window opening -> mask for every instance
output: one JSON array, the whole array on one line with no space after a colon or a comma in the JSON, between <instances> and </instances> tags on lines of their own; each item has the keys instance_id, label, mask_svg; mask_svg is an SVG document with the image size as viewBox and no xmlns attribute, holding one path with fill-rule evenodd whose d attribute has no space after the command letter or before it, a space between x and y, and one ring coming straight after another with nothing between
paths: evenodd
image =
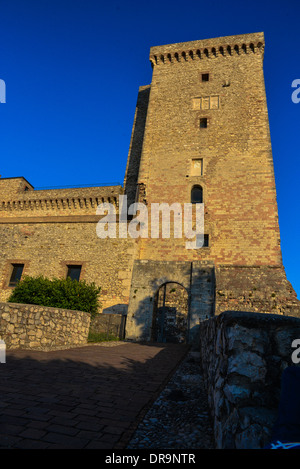
<instances>
[{"instance_id":1,"label":"window opening","mask_svg":"<svg viewBox=\"0 0 300 469\"><path fill-rule=\"evenodd\" d=\"M20 280L23 272L24 266L24 264L12 264L12 268L13 267L9 283L9 286L16 286L16 285Z\"/></svg>"},{"instance_id":2,"label":"window opening","mask_svg":"<svg viewBox=\"0 0 300 469\"><path fill-rule=\"evenodd\" d=\"M203 190L201 186L199 185L195 186L194 185L191 191L191 203L203 203Z\"/></svg>"},{"instance_id":3,"label":"window opening","mask_svg":"<svg viewBox=\"0 0 300 469\"><path fill-rule=\"evenodd\" d=\"M70 280L75 280L79 281L80 276L81 272L81 265L69 265L67 266L68 268L67 277L69 277L72 279Z\"/></svg>"},{"instance_id":4,"label":"window opening","mask_svg":"<svg viewBox=\"0 0 300 469\"><path fill-rule=\"evenodd\" d=\"M207 128L207 120L208 122L207 118L200 118L200 128Z\"/></svg>"}]
</instances>

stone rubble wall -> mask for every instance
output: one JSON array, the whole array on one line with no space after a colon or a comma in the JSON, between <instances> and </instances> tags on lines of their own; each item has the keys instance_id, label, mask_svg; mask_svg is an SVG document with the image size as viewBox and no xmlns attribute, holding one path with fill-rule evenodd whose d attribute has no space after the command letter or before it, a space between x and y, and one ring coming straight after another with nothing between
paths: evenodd
<instances>
[{"instance_id":1,"label":"stone rubble wall","mask_svg":"<svg viewBox=\"0 0 300 469\"><path fill-rule=\"evenodd\" d=\"M201 361L207 389L210 410L214 421L214 433L216 449L261 449L270 441L271 432L277 416L281 385L281 373L288 366L296 366L292 360L292 354L295 350L292 346L293 340L300 338L300 319L293 317L259 313L232 311L226 311L218 316L201 322L199 336Z\"/></svg>"},{"instance_id":2,"label":"stone rubble wall","mask_svg":"<svg viewBox=\"0 0 300 469\"><path fill-rule=\"evenodd\" d=\"M54 308L35 305L8 303L0 303L0 339L4 341L7 349L26 349L49 350L86 344L88 336L91 318L89 313L78 311Z\"/></svg>"}]
</instances>

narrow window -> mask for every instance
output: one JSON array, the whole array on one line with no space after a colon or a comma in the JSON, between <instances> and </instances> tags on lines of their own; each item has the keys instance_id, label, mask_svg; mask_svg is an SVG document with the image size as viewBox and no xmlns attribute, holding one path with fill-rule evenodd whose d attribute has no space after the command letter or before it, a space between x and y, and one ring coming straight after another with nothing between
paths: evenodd
<instances>
[{"instance_id":1,"label":"narrow window","mask_svg":"<svg viewBox=\"0 0 300 469\"><path fill-rule=\"evenodd\" d=\"M67 277L69 277L72 279L70 280L75 280L79 281L81 270L81 265L70 265L66 266L68 267Z\"/></svg>"},{"instance_id":2,"label":"narrow window","mask_svg":"<svg viewBox=\"0 0 300 469\"><path fill-rule=\"evenodd\" d=\"M200 185L196 185L195 187L194 185L191 191L191 203L202 203L203 201L203 190L201 186Z\"/></svg>"},{"instance_id":3,"label":"narrow window","mask_svg":"<svg viewBox=\"0 0 300 469\"><path fill-rule=\"evenodd\" d=\"M12 268L13 267L9 283L9 286L13 287L20 281L24 267L24 264L12 264Z\"/></svg>"},{"instance_id":4,"label":"narrow window","mask_svg":"<svg viewBox=\"0 0 300 469\"><path fill-rule=\"evenodd\" d=\"M209 236L208 234L204 234L204 242L203 247L209 247Z\"/></svg>"},{"instance_id":5,"label":"narrow window","mask_svg":"<svg viewBox=\"0 0 300 469\"><path fill-rule=\"evenodd\" d=\"M200 128L207 128L207 118L200 118Z\"/></svg>"},{"instance_id":6,"label":"narrow window","mask_svg":"<svg viewBox=\"0 0 300 469\"><path fill-rule=\"evenodd\" d=\"M209 80L209 73L203 73L202 76L202 82L208 82Z\"/></svg>"}]
</instances>

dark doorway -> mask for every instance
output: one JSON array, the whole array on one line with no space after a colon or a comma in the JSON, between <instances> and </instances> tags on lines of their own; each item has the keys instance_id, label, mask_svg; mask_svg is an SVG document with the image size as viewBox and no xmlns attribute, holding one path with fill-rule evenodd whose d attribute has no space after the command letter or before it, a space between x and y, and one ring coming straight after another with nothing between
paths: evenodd
<instances>
[{"instance_id":1,"label":"dark doorway","mask_svg":"<svg viewBox=\"0 0 300 469\"><path fill-rule=\"evenodd\" d=\"M184 343L187 341L188 321L188 294L185 288L180 284L172 282L163 284L156 293L154 301L154 305L152 325L152 340L156 342L163 342Z\"/></svg>"}]
</instances>

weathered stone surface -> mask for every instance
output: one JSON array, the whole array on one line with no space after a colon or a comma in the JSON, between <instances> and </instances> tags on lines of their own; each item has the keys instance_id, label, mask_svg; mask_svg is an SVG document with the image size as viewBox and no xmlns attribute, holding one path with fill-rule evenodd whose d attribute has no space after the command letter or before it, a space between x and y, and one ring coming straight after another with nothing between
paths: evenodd
<instances>
[{"instance_id":1,"label":"weathered stone surface","mask_svg":"<svg viewBox=\"0 0 300 469\"><path fill-rule=\"evenodd\" d=\"M47 307L22 304L4 303L0 303L0 338L4 340L7 348L39 349L44 350L51 348L63 347L83 344L87 343L90 323L90 314L85 312L56 309Z\"/></svg>"},{"instance_id":2,"label":"weathered stone surface","mask_svg":"<svg viewBox=\"0 0 300 469\"><path fill-rule=\"evenodd\" d=\"M229 352L237 348L242 349L249 350L253 352L258 352L261 354L263 354L268 343L268 336L266 332L262 330L253 329L249 329L238 324L237 323L234 327L229 329L227 333L228 347Z\"/></svg>"},{"instance_id":3,"label":"weathered stone surface","mask_svg":"<svg viewBox=\"0 0 300 469\"><path fill-rule=\"evenodd\" d=\"M250 395L250 389L246 387L234 385L231 385L227 384L224 388L223 390L225 395L229 402L236 404L240 402L242 400L249 397Z\"/></svg>"},{"instance_id":4,"label":"weathered stone surface","mask_svg":"<svg viewBox=\"0 0 300 469\"><path fill-rule=\"evenodd\" d=\"M295 330L291 329L285 329L283 330L279 329L274 335L274 339L276 343L277 347L278 354L281 358L285 356L290 352L291 348L292 341L296 338L300 338L300 327L297 332L297 337L295 337Z\"/></svg>"},{"instance_id":5,"label":"weathered stone surface","mask_svg":"<svg viewBox=\"0 0 300 469\"><path fill-rule=\"evenodd\" d=\"M232 448L247 449L262 448L268 443L275 420L280 396L281 374L286 366L294 365L291 358L293 350L291 346L293 340L299 337L300 318L245 312L227 311L216 317L200 323L199 346L201 357L201 361L208 393L208 401L211 412L214 417L214 431L216 448Z\"/></svg>"},{"instance_id":6,"label":"weathered stone surface","mask_svg":"<svg viewBox=\"0 0 300 469\"><path fill-rule=\"evenodd\" d=\"M251 382L256 381L262 381L265 377L266 373L265 362L258 354L247 351L243 351L243 352L236 356L228 358L228 375L231 373L236 373L242 376L249 378Z\"/></svg>"}]
</instances>

